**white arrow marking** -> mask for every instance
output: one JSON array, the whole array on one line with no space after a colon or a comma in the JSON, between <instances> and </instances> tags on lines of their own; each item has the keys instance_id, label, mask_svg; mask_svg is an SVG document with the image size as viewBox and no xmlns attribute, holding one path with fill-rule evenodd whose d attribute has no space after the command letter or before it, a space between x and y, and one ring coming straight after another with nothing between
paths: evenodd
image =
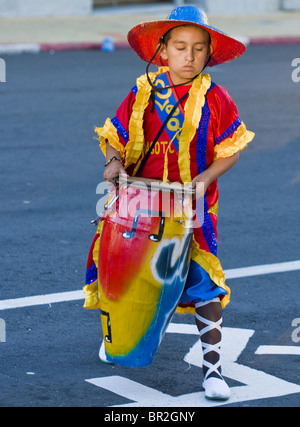
<instances>
[{"instance_id":1,"label":"white arrow marking","mask_svg":"<svg viewBox=\"0 0 300 427\"><path fill-rule=\"evenodd\" d=\"M254 334L253 330L238 329L230 328L223 328L223 372L225 377L233 379L245 385L232 388L232 396L228 403L233 403L277 397L296 393L300 393L300 386L282 380L267 374L236 363L238 358L247 345L249 340ZM175 397L125 378L117 376L98 378L86 380L88 382L125 398L134 402L126 405L117 405L124 407L213 407L224 405L224 402L214 402L206 400L203 392L187 394ZM201 368L202 364L201 356L202 352L200 339L198 340L183 359L188 363ZM184 334L199 335L196 326L185 324L171 324L166 332Z\"/></svg>"}]
</instances>

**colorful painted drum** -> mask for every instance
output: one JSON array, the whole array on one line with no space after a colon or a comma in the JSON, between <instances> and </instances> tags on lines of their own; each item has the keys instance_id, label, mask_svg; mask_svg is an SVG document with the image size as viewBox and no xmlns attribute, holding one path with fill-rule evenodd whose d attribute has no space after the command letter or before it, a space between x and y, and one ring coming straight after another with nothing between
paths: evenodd
<instances>
[{"instance_id":1,"label":"colorful painted drum","mask_svg":"<svg viewBox=\"0 0 300 427\"><path fill-rule=\"evenodd\" d=\"M184 288L188 273L193 232L192 225L192 190L179 184L171 184L139 178L121 179L117 194L104 216L104 223L100 239L98 274L98 288L100 295L100 309L107 360L116 364L131 367L148 366L155 356L168 325L177 307Z\"/></svg>"}]
</instances>

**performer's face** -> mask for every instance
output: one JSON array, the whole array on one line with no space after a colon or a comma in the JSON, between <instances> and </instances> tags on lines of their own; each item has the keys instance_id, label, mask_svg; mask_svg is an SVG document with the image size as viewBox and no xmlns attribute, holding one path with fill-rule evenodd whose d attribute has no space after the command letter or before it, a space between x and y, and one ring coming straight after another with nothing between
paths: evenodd
<instances>
[{"instance_id":1,"label":"performer's face","mask_svg":"<svg viewBox=\"0 0 300 427\"><path fill-rule=\"evenodd\" d=\"M207 31L192 25L178 27L172 30L167 36L160 52L161 57L165 60L167 60L170 71L170 76L174 85L179 84L184 84L202 72L211 53L210 37Z\"/></svg>"}]
</instances>

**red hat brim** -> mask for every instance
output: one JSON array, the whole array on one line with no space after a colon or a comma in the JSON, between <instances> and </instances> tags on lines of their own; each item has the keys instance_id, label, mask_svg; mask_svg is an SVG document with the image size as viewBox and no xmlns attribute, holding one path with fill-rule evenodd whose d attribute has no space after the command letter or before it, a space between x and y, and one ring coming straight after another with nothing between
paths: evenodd
<instances>
[{"instance_id":1,"label":"red hat brim","mask_svg":"<svg viewBox=\"0 0 300 427\"><path fill-rule=\"evenodd\" d=\"M213 53L210 61L208 65L210 67L231 61L243 55L246 51L246 47L244 44L237 40L208 25L202 25L186 21L167 20L142 23L132 28L128 34L128 40L130 45L142 60L149 62L155 53L159 44L161 38L170 30L183 25L194 25L207 31L211 37L211 44L213 49ZM152 62L155 65L162 66L169 65L158 54Z\"/></svg>"}]
</instances>

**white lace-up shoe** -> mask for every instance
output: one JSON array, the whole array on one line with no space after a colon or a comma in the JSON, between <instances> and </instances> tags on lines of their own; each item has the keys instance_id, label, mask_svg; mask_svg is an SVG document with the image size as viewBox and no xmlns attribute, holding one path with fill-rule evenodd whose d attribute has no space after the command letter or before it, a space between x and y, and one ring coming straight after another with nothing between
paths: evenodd
<instances>
[{"instance_id":1,"label":"white lace-up shoe","mask_svg":"<svg viewBox=\"0 0 300 427\"><path fill-rule=\"evenodd\" d=\"M225 380L213 377L211 377L203 381L203 386L205 390L205 396L207 399L214 400L220 400L225 401L229 399L231 395L231 393L230 389L226 383Z\"/></svg>"},{"instance_id":2,"label":"white lace-up shoe","mask_svg":"<svg viewBox=\"0 0 300 427\"><path fill-rule=\"evenodd\" d=\"M107 358L105 350L105 344L103 340L101 347L100 346L99 356L100 360L104 363L108 364L112 364L112 362L109 362L107 359Z\"/></svg>"}]
</instances>

